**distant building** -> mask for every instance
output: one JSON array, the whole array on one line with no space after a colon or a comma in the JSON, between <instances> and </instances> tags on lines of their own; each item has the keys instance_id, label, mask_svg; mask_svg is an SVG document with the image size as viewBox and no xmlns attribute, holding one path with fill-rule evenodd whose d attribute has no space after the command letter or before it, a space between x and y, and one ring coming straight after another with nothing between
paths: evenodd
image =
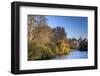
<instances>
[{"instance_id":1,"label":"distant building","mask_svg":"<svg viewBox=\"0 0 100 76\"><path fill-rule=\"evenodd\" d=\"M74 49L78 47L78 43L77 39L72 38L74 39L69 39L69 47L72 49Z\"/></svg>"}]
</instances>

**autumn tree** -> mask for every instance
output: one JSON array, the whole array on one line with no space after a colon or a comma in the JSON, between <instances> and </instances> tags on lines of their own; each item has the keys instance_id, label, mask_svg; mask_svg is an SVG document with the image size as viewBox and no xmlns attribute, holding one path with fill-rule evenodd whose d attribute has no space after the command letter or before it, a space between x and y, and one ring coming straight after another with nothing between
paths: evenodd
<instances>
[{"instance_id":1,"label":"autumn tree","mask_svg":"<svg viewBox=\"0 0 100 76\"><path fill-rule=\"evenodd\" d=\"M53 28L53 32L54 38L53 37L54 41L59 42L57 41L61 40L68 38L66 37L67 35L64 28L62 27L61 27L57 26L59 27Z\"/></svg>"},{"instance_id":2,"label":"autumn tree","mask_svg":"<svg viewBox=\"0 0 100 76\"><path fill-rule=\"evenodd\" d=\"M68 54L69 52L69 45L67 41L67 33L65 31L64 27L55 27L57 28L53 28L53 33L54 37L53 38L53 42L55 42L58 47L59 51L57 54L59 55Z\"/></svg>"},{"instance_id":3,"label":"autumn tree","mask_svg":"<svg viewBox=\"0 0 100 76\"><path fill-rule=\"evenodd\" d=\"M59 54L60 55L68 54L69 50L69 47L67 39L67 33L65 31L64 27L60 27L60 26L53 28L49 27L48 23L47 25L47 20L45 16L39 15L40 16L32 15L28 15L28 60L35 60L48 59L53 57Z\"/></svg>"},{"instance_id":4,"label":"autumn tree","mask_svg":"<svg viewBox=\"0 0 100 76\"><path fill-rule=\"evenodd\" d=\"M47 20L45 16L41 15L42 16L36 16L37 22L39 26L46 26L47 24Z\"/></svg>"},{"instance_id":5,"label":"autumn tree","mask_svg":"<svg viewBox=\"0 0 100 76\"><path fill-rule=\"evenodd\" d=\"M29 39L28 37L29 41L31 41L38 37L39 33L41 32L41 28L38 26L47 26L47 18L46 20L45 16L40 16L28 15L28 35Z\"/></svg>"},{"instance_id":6,"label":"autumn tree","mask_svg":"<svg viewBox=\"0 0 100 76\"><path fill-rule=\"evenodd\" d=\"M47 20L45 16L37 16L29 15L28 18L28 52L29 50L28 55L28 59L30 60L34 59L32 60L37 59L35 60L39 59L43 59L48 58L55 55L54 54L53 52L54 52L52 48L50 48L54 46L51 46L52 40L51 42L52 36L52 29L47 25L47 21L45 20Z\"/></svg>"}]
</instances>

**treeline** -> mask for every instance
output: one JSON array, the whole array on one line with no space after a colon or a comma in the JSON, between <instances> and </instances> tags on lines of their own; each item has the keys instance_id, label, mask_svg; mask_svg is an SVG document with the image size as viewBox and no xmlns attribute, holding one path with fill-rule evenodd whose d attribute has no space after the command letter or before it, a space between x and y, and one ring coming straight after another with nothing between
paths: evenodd
<instances>
[{"instance_id":1,"label":"treeline","mask_svg":"<svg viewBox=\"0 0 100 76\"><path fill-rule=\"evenodd\" d=\"M69 43L69 48L72 49L76 49L82 51L88 51L88 40L86 38L82 39L81 37L78 39L74 38L70 39L68 39Z\"/></svg>"},{"instance_id":2,"label":"treeline","mask_svg":"<svg viewBox=\"0 0 100 76\"><path fill-rule=\"evenodd\" d=\"M64 28L62 27L58 27L52 28L48 26L46 17L44 16L36 16L28 15L28 60L40 60L49 59L54 57L58 55L61 55L68 54L70 49L69 50L69 45L68 45L66 37L67 35L67 33L66 33Z\"/></svg>"},{"instance_id":3,"label":"treeline","mask_svg":"<svg viewBox=\"0 0 100 76\"><path fill-rule=\"evenodd\" d=\"M79 43L78 49L81 51L88 51L88 41L85 37L84 39L80 38L79 39L78 41Z\"/></svg>"}]
</instances>

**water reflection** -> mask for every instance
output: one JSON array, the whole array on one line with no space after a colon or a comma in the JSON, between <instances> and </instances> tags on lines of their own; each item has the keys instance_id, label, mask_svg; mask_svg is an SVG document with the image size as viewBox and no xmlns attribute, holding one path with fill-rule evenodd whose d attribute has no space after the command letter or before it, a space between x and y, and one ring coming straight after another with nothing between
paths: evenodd
<instances>
[{"instance_id":1,"label":"water reflection","mask_svg":"<svg viewBox=\"0 0 100 76\"><path fill-rule=\"evenodd\" d=\"M84 51L74 50L72 51L71 51L69 55L57 56L53 59L55 60L56 59L84 59L88 58L88 51Z\"/></svg>"}]
</instances>

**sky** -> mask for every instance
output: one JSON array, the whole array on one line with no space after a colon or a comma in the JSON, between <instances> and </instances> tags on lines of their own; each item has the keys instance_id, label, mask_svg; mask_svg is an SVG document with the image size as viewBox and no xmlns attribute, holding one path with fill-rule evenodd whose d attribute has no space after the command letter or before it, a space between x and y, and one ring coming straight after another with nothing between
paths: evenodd
<instances>
[{"instance_id":1,"label":"sky","mask_svg":"<svg viewBox=\"0 0 100 76\"><path fill-rule=\"evenodd\" d=\"M48 25L52 28L57 27L57 26L64 27L67 34L67 38L75 38L79 39L80 37L85 38L89 38L87 37L88 35L88 17L84 17L72 16L46 16Z\"/></svg>"}]
</instances>

